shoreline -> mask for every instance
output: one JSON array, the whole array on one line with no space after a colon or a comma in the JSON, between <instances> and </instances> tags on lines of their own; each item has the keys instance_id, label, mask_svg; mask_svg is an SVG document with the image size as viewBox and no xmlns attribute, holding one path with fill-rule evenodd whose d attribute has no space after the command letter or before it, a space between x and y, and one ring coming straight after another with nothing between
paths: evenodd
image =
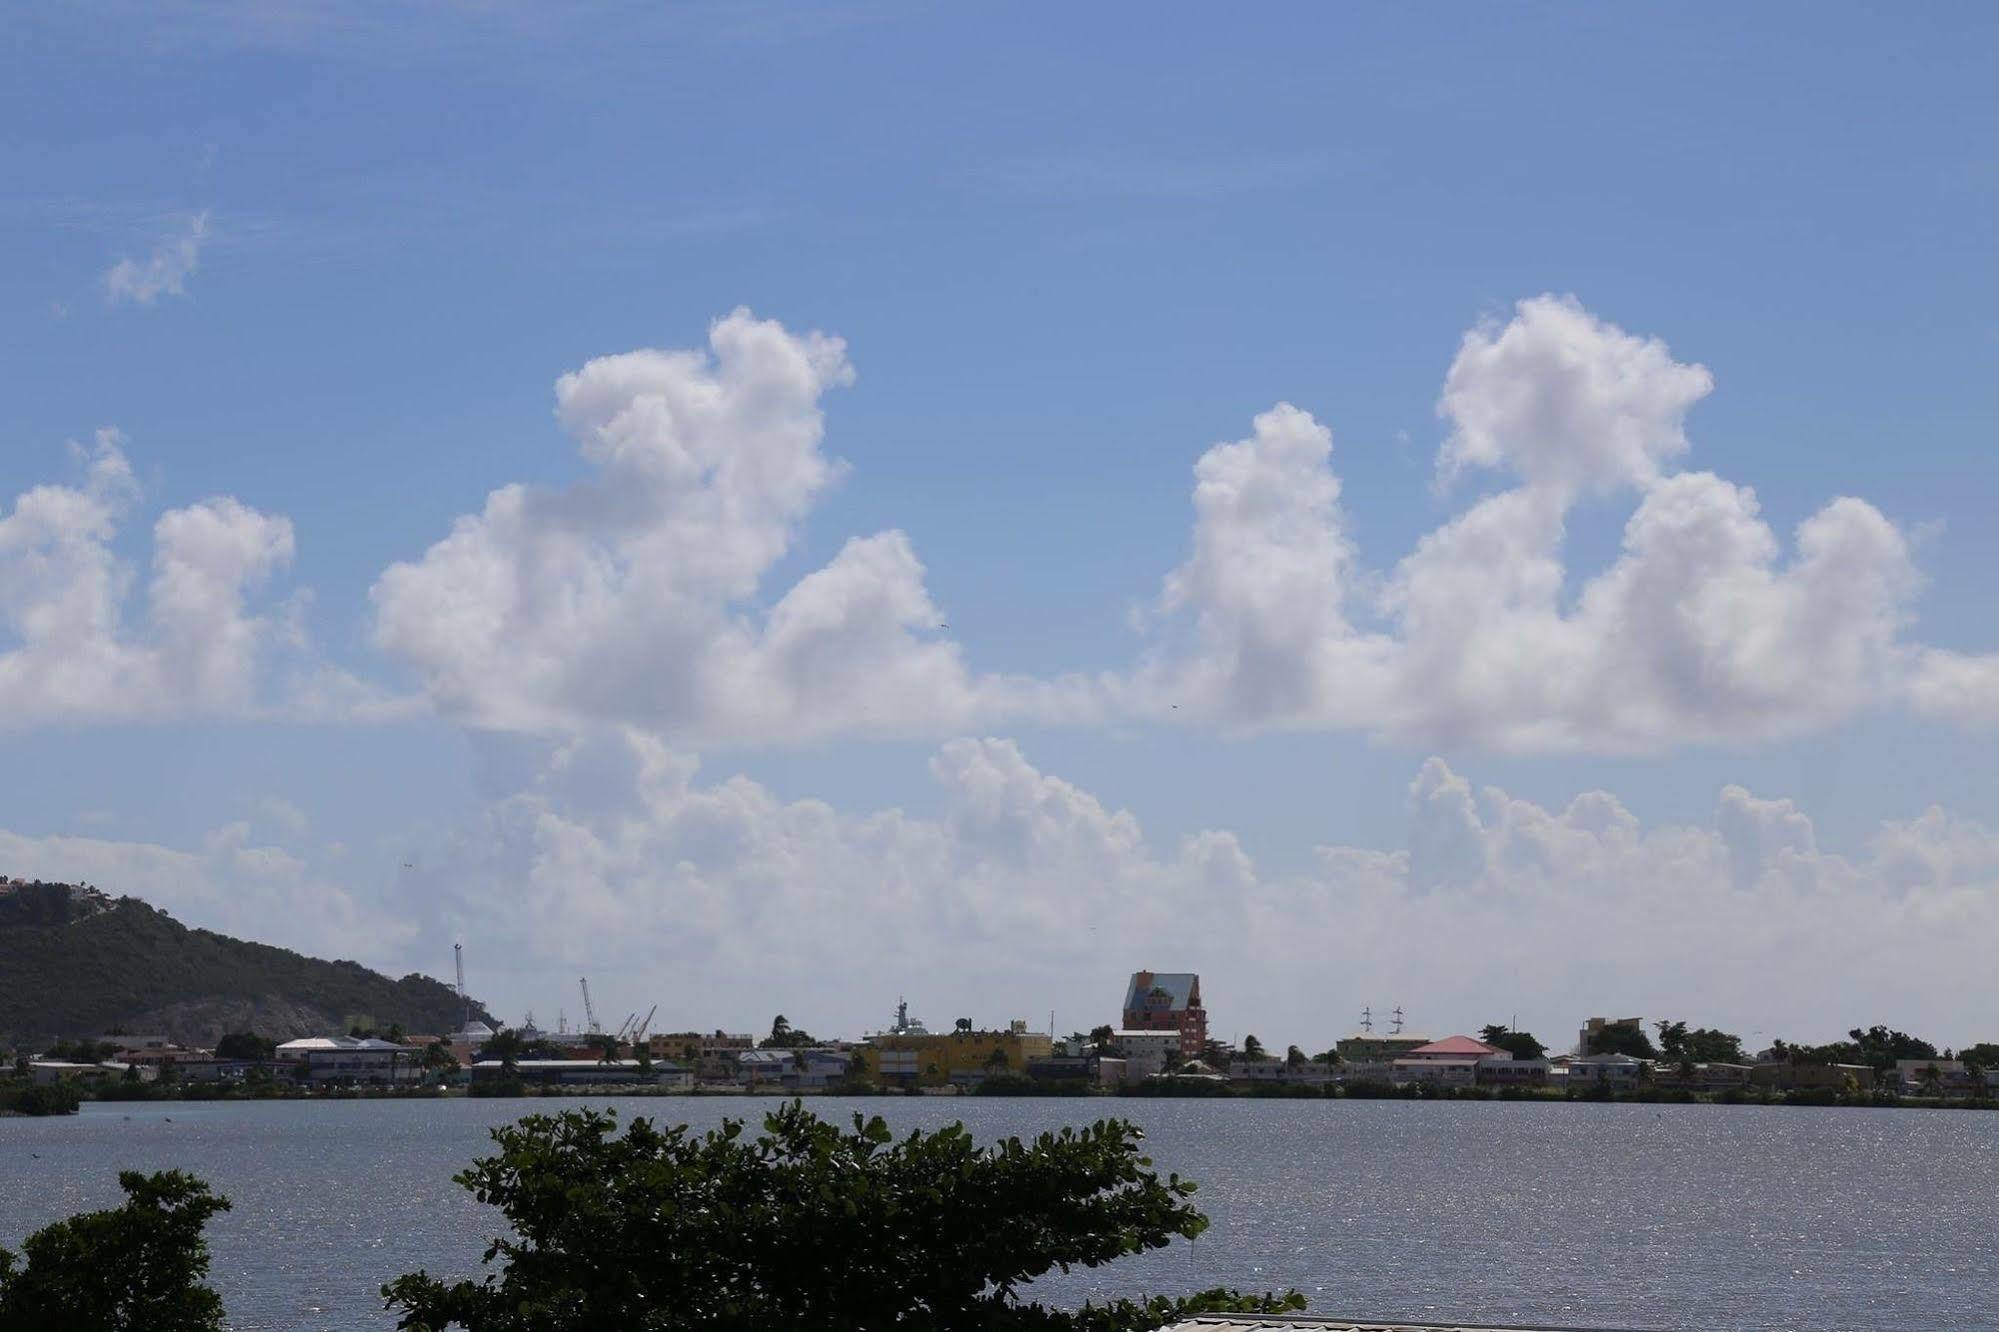
<instances>
[{"instance_id":1,"label":"shoreline","mask_svg":"<svg viewBox=\"0 0 1999 1332\"><path fill-rule=\"evenodd\" d=\"M431 1100L560 1101L603 1099L853 1099L1029 1100L1064 1099L1110 1102L1154 1100L1499 1102L1553 1104L1717 1105L1914 1110L1999 1110L1999 1099L1907 1096L1886 1092L1834 1093L1822 1090L1694 1092L1666 1089L1574 1094L1565 1091L1388 1089L1224 1088L1156 1088L1019 1090L889 1089L850 1086L810 1089L699 1087L692 1089L669 1089L642 1084L536 1087L479 1093L463 1087L388 1088L362 1087L315 1090L261 1088L254 1090L145 1089L144 1094L82 1095L81 1102L103 1104L238 1102L314 1102L352 1100ZM31 1112L4 1110L0 1117L37 1117Z\"/></svg>"}]
</instances>

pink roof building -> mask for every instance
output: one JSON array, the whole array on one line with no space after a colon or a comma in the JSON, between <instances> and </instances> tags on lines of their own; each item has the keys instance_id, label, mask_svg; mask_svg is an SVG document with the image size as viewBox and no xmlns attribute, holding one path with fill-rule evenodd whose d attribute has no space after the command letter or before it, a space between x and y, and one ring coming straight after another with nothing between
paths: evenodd
<instances>
[{"instance_id":1,"label":"pink roof building","mask_svg":"<svg viewBox=\"0 0 1999 1332\"><path fill-rule=\"evenodd\" d=\"M1488 1056L1506 1054L1504 1050L1467 1036L1458 1035L1445 1038L1406 1052L1401 1058L1415 1060L1452 1060L1469 1059L1474 1060Z\"/></svg>"}]
</instances>

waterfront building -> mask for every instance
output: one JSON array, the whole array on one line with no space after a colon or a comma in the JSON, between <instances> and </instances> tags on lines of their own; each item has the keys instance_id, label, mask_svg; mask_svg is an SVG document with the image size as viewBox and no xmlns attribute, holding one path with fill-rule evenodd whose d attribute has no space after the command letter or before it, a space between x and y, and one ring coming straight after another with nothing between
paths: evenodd
<instances>
[{"instance_id":1,"label":"waterfront building","mask_svg":"<svg viewBox=\"0 0 1999 1332\"><path fill-rule=\"evenodd\" d=\"M1550 1079L1550 1062L1544 1058L1522 1059L1503 1051L1479 1060L1475 1074L1476 1084L1484 1086L1544 1086Z\"/></svg>"},{"instance_id":2,"label":"waterfront building","mask_svg":"<svg viewBox=\"0 0 1999 1332\"><path fill-rule=\"evenodd\" d=\"M691 1075L683 1066L670 1062L654 1062L649 1068L636 1059L621 1059L608 1062L564 1059L524 1059L516 1061L510 1074L524 1083L555 1086L661 1085L677 1090L690 1090L694 1082ZM472 1065L471 1077L476 1084L508 1078L510 1069L500 1060L488 1060Z\"/></svg>"},{"instance_id":3,"label":"waterfront building","mask_svg":"<svg viewBox=\"0 0 1999 1332\"><path fill-rule=\"evenodd\" d=\"M1202 1056L1207 1040L1207 1017L1201 996L1199 976L1195 973L1158 973L1143 969L1131 975L1123 1005L1122 1026L1125 1030L1172 1031L1179 1035L1179 1054L1185 1059L1197 1059Z\"/></svg>"},{"instance_id":4,"label":"waterfront building","mask_svg":"<svg viewBox=\"0 0 1999 1332\"><path fill-rule=\"evenodd\" d=\"M755 1038L748 1034L717 1031L652 1034L646 1043L654 1059L671 1059L691 1068L699 1081L706 1083L723 1083L733 1081L738 1073L737 1056L756 1047Z\"/></svg>"},{"instance_id":5,"label":"waterfront building","mask_svg":"<svg viewBox=\"0 0 1999 1332\"><path fill-rule=\"evenodd\" d=\"M1567 1085L1571 1087L1604 1086L1615 1090L1633 1088L1641 1081L1650 1065L1645 1061L1621 1054L1596 1054L1572 1059L1566 1063Z\"/></svg>"},{"instance_id":6,"label":"waterfront building","mask_svg":"<svg viewBox=\"0 0 1999 1332\"><path fill-rule=\"evenodd\" d=\"M1227 1060L1227 1075L1231 1081L1258 1084L1303 1085L1322 1085L1332 1080L1333 1075L1321 1061L1309 1060L1294 1069L1282 1058L1272 1056L1256 1059L1247 1059L1238 1054Z\"/></svg>"},{"instance_id":7,"label":"waterfront building","mask_svg":"<svg viewBox=\"0 0 1999 1332\"><path fill-rule=\"evenodd\" d=\"M823 1048L804 1047L758 1049L738 1052L736 1081L750 1087L781 1087L791 1090L820 1090L847 1077L852 1058L847 1052Z\"/></svg>"},{"instance_id":8,"label":"waterfront building","mask_svg":"<svg viewBox=\"0 0 1999 1332\"><path fill-rule=\"evenodd\" d=\"M1942 1095L1960 1097L1978 1095L1984 1090L1982 1078L1976 1076L1958 1059L1899 1059L1891 1076L1896 1089L1906 1093L1929 1093L1933 1070L1936 1089Z\"/></svg>"},{"instance_id":9,"label":"waterfront building","mask_svg":"<svg viewBox=\"0 0 1999 1332\"><path fill-rule=\"evenodd\" d=\"M1393 1060L1394 1080L1397 1084L1416 1083L1444 1086L1470 1086L1476 1084L1480 1060L1507 1054L1504 1050L1461 1034L1424 1044Z\"/></svg>"},{"instance_id":10,"label":"waterfront building","mask_svg":"<svg viewBox=\"0 0 1999 1332\"><path fill-rule=\"evenodd\" d=\"M277 1061L292 1065L304 1081L317 1085L398 1085L414 1083L421 1079L420 1052L413 1047L381 1039L336 1036L301 1038L277 1046Z\"/></svg>"},{"instance_id":11,"label":"waterfront building","mask_svg":"<svg viewBox=\"0 0 1999 1332\"><path fill-rule=\"evenodd\" d=\"M66 1079L93 1082L123 1077L127 1070L136 1066L117 1062L91 1063L43 1059L29 1061L29 1076L34 1083L45 1085ZM143 1069L138 1074L143 1081L153 1081L157 1070Z\"/></svg>"},{"instance_id":12,"label":"waterfront building","mask_svg":"<svg viewBox=\"0 0 1999 1332\"><path fill-rule=\"evenodd\" d=\"M1394 1060L1431 1043L1433 1039L1428 1035L1412 1033L1379 1034L1370 1032L1353 1033L1335 1043L1335 1049L1345 1063L1354 1064L1390 1063Z\"/></svg>"},{"instance_id":13,"label":"waterfront building","mask_svg":"<svg viewBox=\"0 0 1999 1332\"><path fill-rule=\"evenodd\" d=\"M1580 1031L1576 1053L1580 1057L1592 1056L1602 1051L1605 1032L1622 1031L1644 1036L1644 1025L1641 1017L1613 1019L1590 1017Z\"/></svg>"},{"instance_id":14,"label":"waterfront building","mask_svg":"<svg viewBox=\"0 0 1999 1332\"><path fill-rule=\"evenodd\" d=\"M1877 1084L1876 1070L1868 1065L1795 1063L1788 1060L1770 1061L1760 1059L1749 1071L1749 1083L1760 1088L1786 1091L1824 1089L1835 1091L1870 1090Z\"/></svg>"},{"instance_id":15,"label":"waterfront building","mask_svg":"<svg viewBox=\"0 0 1999 1332\"><path fill-rule=\"evenodd\" d=\"M1079 1054L1064 1053L1059 1050L1048 1057L1029 1060L1025 1070L1028 1076L1040 1081L1083 1082L1096 1086L1113 1086L1123 1082L1126 1076L1126 1064L1122 1058L1085 1053Z\"/></svg>"},{"instance_id":16,"label":"waterfront building","mask_svg":"<svg viewBox=\"0 0 1999 1332\"><path fill-rule=\"evenodd\" d=\"M1705 1092L1714 1092L1748 1087L1753 1070L1751 1065L1716 1062L1700 1062L1683 1066L1667 1061L1660 1061L1653 1066L1654 1085L1667 1088L1677 1088Z\"/></svg>"},{"instance_id":17,"label":"waterfront building","mask_svg":"<svg viewBox=\"0 0 1999 1332\"><path fill-rule=\"evenodd\" d=\"M1053 1042L1047 1033L1030 1032L1024 1021L1016 1020L1004 1031L956 1030L949 1032L882 1032L873 1036L855 1051L872 1079L889 1086L939 1087L969 1080L976 1080L996 1071L1025 1072L1031 1060L1049 1058Z\"/></svg>"},{"instance_id":18,"label":"waterfront building","mask_svg":"<svg viewBox=\"0 0 1999 1332\"><path fill-rule=\"evenodd\" d=\"M1122 1029L1113 1033L1113 1040L1124 1059L1126 1080L1135 1082L1166 1072L1170 1056L1179 1056L1184 1046L1178 1031L1135 1029Z\"/></svg>"}]
</instances>

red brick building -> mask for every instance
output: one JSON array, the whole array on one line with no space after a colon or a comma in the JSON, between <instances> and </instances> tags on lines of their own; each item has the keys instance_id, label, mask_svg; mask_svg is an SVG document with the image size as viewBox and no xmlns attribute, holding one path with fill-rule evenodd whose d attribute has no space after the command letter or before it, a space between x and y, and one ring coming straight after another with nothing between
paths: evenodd
<instances>
[{"instance_id":1,"label":"red brick building","mask_svg":"<svg viewBox=\"0 0 1999 1332\"><path fill-rule=\"evenodd\" d=\"M1194 973L1158 973L1142 970L1132 974L1124 1002L1121 1025L1127 1030L1174 1031L1180 1035L1179 1050L1183 1059L1201 1058L1207 1038L1207 1018L1202 1002L1198 975Z\"/></svg>"}]
</instances>

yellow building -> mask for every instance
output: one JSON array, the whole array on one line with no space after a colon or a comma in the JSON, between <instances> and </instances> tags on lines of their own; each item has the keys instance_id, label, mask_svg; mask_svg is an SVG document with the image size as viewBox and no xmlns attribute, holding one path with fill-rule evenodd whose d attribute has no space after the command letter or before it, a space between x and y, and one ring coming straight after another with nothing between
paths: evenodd
<instances>
[{"instance_id":1,"label":"yellow building","mask_svg":"<svg viewBox=\"0 0 1999 1332\"><path fill-rule=\"evenodd\" d=\"M958 1030L947 1033L884 1033L873 1036L858 1051L872 1080L888 1086L940 1086L1001 1072L1024 1073L1029 1060L1049 1057L1053 1050L1050 1035L1026 1031L1024 1022L1015 1021L1007 1031Z\"/></svg>"}]
</instances>

